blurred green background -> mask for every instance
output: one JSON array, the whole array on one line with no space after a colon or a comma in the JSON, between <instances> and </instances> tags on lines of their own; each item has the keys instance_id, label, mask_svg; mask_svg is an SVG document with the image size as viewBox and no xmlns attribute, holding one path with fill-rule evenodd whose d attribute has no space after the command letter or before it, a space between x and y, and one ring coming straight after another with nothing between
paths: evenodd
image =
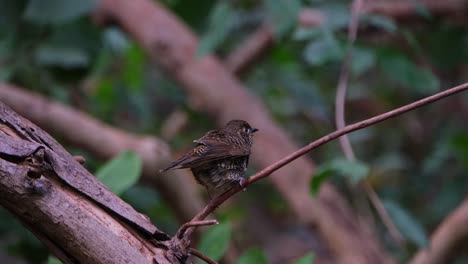
<instances>
[{"instance_id":1,"label":"blurred green background","mask_svg":"<svg viewBox=\"0 0 468 264\"><path fill-rule=\"evenodd\" d=\"M97 26L89 16L97 4L95 0L0 0L0 81L15 84L75 108L125 131L160 136L166 120L176 112L184 117L184 129L165 137L176 152L185 148L206 131L215 128L211 118L188 107L185 93L166 74L150 63L143 50L116 25ZM201 39L197 54L215 53L222 59L266 21L271 21L275 34L274 44L250 67L243 70L239 77L253 93L265 103L275 119L298 142L303 145L334 130L334 100L339 72L347 44L347 25L349 21L349 1L297 1L252 0L222 1L193 1L167 0L161 2L189 26ZM351 134L350 139L360 163L345 162L337 141L322 147L309 155L319 166L317 173L336 184L351 202L355 200L349 182L356 178L366 177L382 199L393 220L408 241L397 247L377 216L375 221L380 239L395 258L402 263L427 244L428 237L441 221L461 202L468 192L468 93L462 93L383 123ZM467 14L437 16L421 4L412 16L401 20L382 15L364 15L360 20L360 32L353 51L346 107L346 122L352 123L394 108L468 80L468 55ZM247 233L240 233L251 211L261 211L275 218L268 220L282 224L291 222L288 206L265 180L243 193L233 202L219 210L218 218L224 224L206 230L197 247L214 258L220 259L230 242L239 254L231 258L237 263L267 263L269 253L265 246ZM170 207L160 198L158 191L138 183L142 160L132 152L123 152L111 162L100 161L85 151L62 142L72 154L86 156L86 167L137 209L146 214L163 230L173 234L179 224ZM21 263L52 263L45 248L12 217L6 212L0 211L0 241L2 258ZM297 12L304 7L319 8L328 18L321 26L305 27L297 23ZM462 252L453 263L468 263L468 255ZM309 263L315 252L311 252L295 263ZM291 227L289 233L302 232Z\"/></svg>"}]
</instances>

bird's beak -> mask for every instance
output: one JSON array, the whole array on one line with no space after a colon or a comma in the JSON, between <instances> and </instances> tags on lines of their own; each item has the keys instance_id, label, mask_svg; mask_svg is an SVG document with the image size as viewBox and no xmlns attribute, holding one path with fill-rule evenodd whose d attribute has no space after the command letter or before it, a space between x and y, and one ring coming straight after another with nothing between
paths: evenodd
<instances>
[{"instance_id":1,"label":"bird's beak","mask_svg":"<svg viewBox=\"0 0 468 264\"><path fill-rule=\"evenodd\" d=\"M256 128L252 128L251 131L251 133L254 133L258 131L258 129Z\"/></svg>"}]
</instances>

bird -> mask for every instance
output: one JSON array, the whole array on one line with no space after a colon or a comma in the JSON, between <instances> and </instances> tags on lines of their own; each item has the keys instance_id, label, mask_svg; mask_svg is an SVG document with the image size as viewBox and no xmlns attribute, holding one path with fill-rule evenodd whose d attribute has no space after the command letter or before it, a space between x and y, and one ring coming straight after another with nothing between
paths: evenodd
<instances>
[{"instance_id":1,"label":"bird","mask_svg":"<svg viewBox=\"0 0 468 264\"><path fill-rule=\"evenodd\" d=\"M250 126L250 124L242 120L231 120L222 129L209 131L199 139L193 140L196 145L185 153L178 159L173 162L166 168L161 170L161 173L169 170L178 169L190 168L197 182L206 188L210 197L215 194L220 194L230 189L236 184L243 186L245 173L247 169L253 143L253 134L259 130Z\"/></svg>"}]
</instances>

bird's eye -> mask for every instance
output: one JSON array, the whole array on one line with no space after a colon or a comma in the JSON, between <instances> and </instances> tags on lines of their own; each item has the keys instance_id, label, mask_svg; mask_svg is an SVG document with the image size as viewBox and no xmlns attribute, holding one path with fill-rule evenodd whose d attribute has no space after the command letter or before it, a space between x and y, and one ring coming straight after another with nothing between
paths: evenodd
<instances>
[{"instance_id":1,"label":"bird's eye","mask_svg":"<svg viewBox=\"0 0 468 264\"><path fill-rule=\"evenodd\" d=\"M244 127L243 130L245 133L249 133L250 132L250 128L246 127Z\"/></svg>"}]
</instances>

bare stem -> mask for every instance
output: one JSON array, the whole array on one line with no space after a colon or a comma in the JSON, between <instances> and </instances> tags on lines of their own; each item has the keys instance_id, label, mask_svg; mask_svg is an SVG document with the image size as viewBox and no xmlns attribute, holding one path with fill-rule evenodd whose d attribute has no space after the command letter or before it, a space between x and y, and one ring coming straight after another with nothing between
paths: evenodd
<instances>
[{"instance_id":1,"label":"bare stem","mask_svg":"<svg viewBox=\"0 0 468 264\"><path fill-rule=\"evenodd\" d=\"M380 217L383 223L387 228L389 232L389 233L398 245L402 246L405 241L405 239L395 225L391 219L388 213L379 197L377 195L375 191L367 180L364 180L363 183L365 189L368 196L370 200Z\"/></svg>"},{"instance_id":2,"label":"bare stem","mask_svg":"<svg viewBox=\"0 0 468 264\"><path fill-rule=\"evenodd\" d=\"M345 102L350 73L350 62L352 55L352 51L355 40L356 42L359 22L359 16L361 12L363 4L363 0L354 0L352 4L351 17L348 30L348 45L341 69L337 88L337 92L335 100L335 120L337 128L338 129L345 127ZM393 240L401 246L404 240L402 235L392 221L378 196L366 179L362 179L363 186L371 202L388 231ZM340 146L345 156L349 160L355 160L356 157L351 144L347 135L345 135L339 138Z\"/></svg>"},{"instance_id":3,"label":"bare stem","mask_svg":"<svg viewBox=\"0 0 468 264\"><path fill-rule=\"evenodd\" d=\"M345 127L345 102L347 86L349 78L349 67L352 54L352 48L357 36L359 14L362 4L363 0L354 0L352 4L351 18L350 20L348 34L348 45L341 69L338 83L337 88L337 92L335 100L335 121L338 129ZM340 145L347 159L354 160L355 156L351 145L347 136L344 136L339 138Z\"/></svg>"},{"instance_id":4,"label":"bare stem","mask_svg":"<svg viewBox=\"0 0 468 264\"><path fill-rule=\"evenodd\" d=\"M217 264L219 263L211 259L207 256L205 255L201 252L193 248L190 248L190 253L195 256L201 259L207 263L210 264Z\"/></svg>"},{"instance_id":5,"label":"bare stem","mask_svg":"<svg viewBox=\"0 0 468 264\"><path fill-rule=\"evenodd\" d=\"M205 220L195 221L193 220L189 222L184 223L179 229L177 232L177 233L176 237L180 239L184 234L188 228L193 227L203 226L212 225L216 225L220 223L218 221L213 219L214 220Z\"/></svg>"},{"instance_id":6,"label":"bare stem","mask_svg":"<svg viewBox=\"0 0 468 264\"><path fill-rule=\"evenodd\" d=\"M359 130L378 123L388 119L405 113L433 102L458 93L468 89L468 83L465 83L458 86L448 89L414 102L393 110L384 113L337 130L322 137L314 141L261 170L245 180L244 187L240 186L237 186L218 196L211 200L191 221L198 221L202 220L233 195L240 191L250 184L268 176L275 171L312 150L341 136L357 130Z\"/></svg>"}]
</instances>

